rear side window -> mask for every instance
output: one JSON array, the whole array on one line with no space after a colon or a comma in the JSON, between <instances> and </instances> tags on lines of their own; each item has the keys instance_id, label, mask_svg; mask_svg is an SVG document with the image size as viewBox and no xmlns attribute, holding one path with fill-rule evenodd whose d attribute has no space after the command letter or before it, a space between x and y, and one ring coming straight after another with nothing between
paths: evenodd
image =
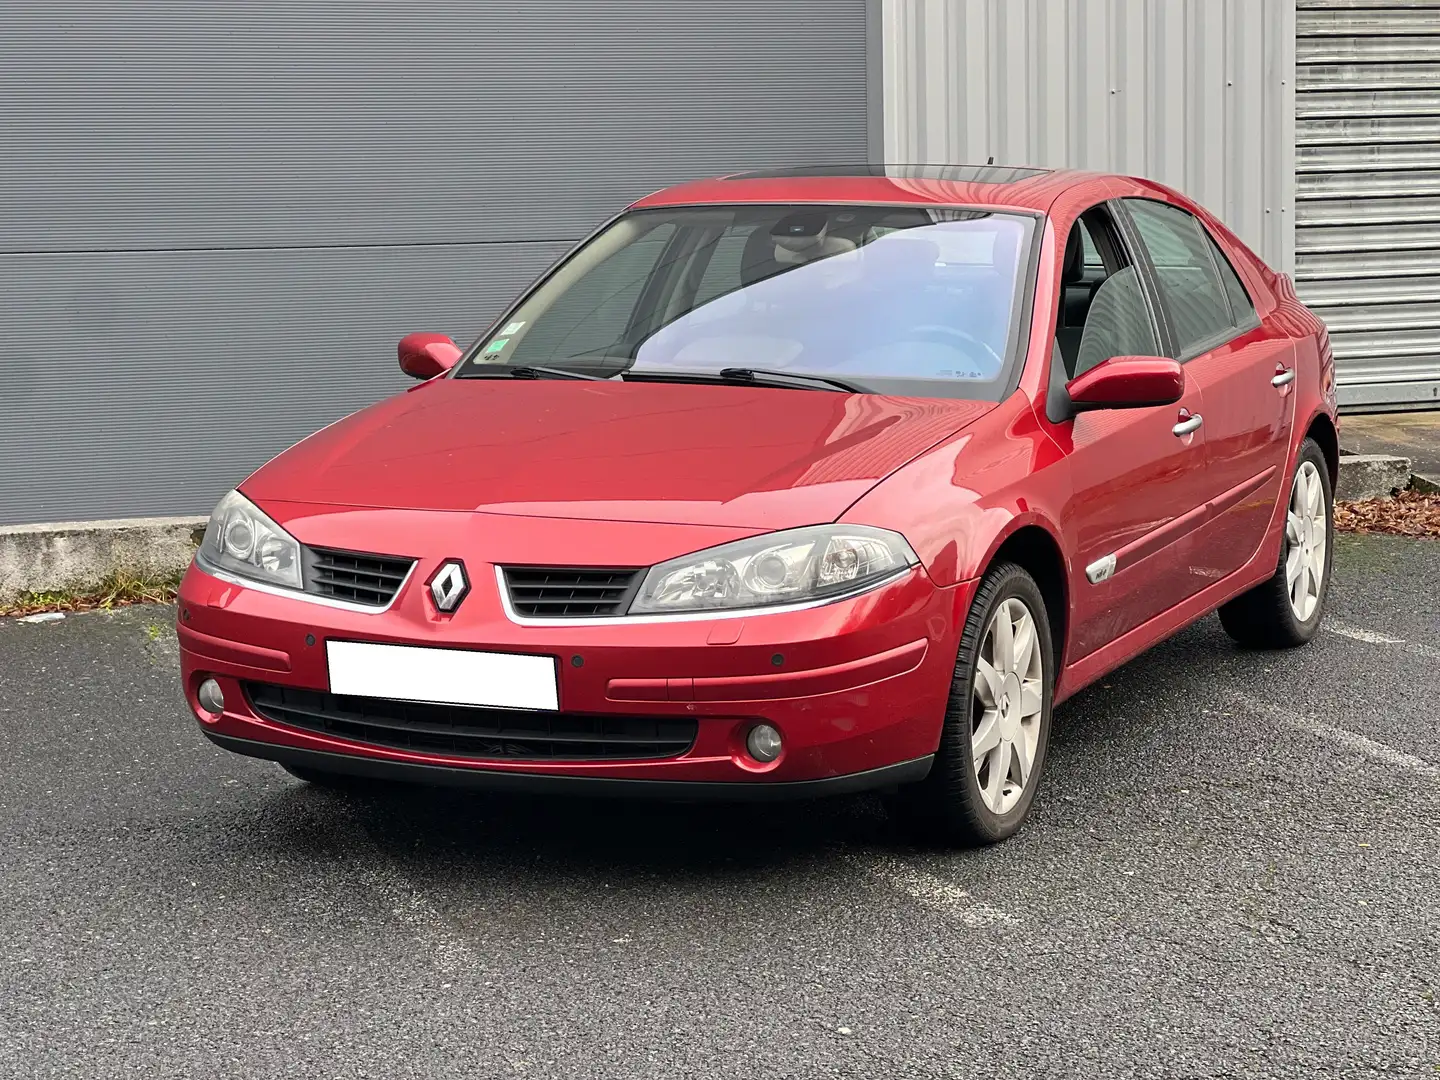
<instances>
[{"instance_id":1,"label":"rear side window","mask_svg":"<svg viewBox=\"0 0 1440 1080\"><path fill-rule=\"evenodd\" d=\"M1234 327L1230 310L1230 303L1211 254L1211 241L1195 218L1179 208L1150 200L1126 199L1126 203L1155 270L1161 295L1169 314L1180 356L1189 357L1229 336Z\"/></svg>"}]
</instances>

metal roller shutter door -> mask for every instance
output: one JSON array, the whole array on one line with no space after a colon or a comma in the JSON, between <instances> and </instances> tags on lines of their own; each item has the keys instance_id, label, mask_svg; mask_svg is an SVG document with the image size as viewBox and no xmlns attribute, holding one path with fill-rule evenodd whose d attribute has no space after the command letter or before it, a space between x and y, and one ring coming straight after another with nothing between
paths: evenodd
<instances>
[{"instance_id":1,"label":"metal roller shutter door","mask_svg":"<svg viewBox=\"0 0 1440 1080\"><path fill-rule=\"evenodd\" d=\"M1297 88L1296 279L1300 294L1329 324L1336 359L1341 407L1401 407L1440 403L1440 0L1297 0Z\"/></svg>"},{"instance_id":2,"label":"metal roller shutter door","mask_svg":"<svg viewBox=\"0 0 1440 1080\"><path fill-rule=\"evenodd\" d=\"M394 342L411 329L435 329L470 339L518 288L623 203L673 181L745 167L863 161L868 157L867 0L730 0L710 5L658 0L370 0L240 0L222 5L136 0L0 0L0 194L0 524L207 511L217 496L269 456L318 427L405 385L394 364Z\"/></svg>"}]
</instances>

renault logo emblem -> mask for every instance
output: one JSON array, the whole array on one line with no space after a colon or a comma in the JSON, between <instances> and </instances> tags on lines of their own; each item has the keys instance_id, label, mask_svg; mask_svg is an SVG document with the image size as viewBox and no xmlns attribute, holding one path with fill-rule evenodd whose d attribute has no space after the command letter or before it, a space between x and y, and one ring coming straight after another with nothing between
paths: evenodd
<instances>
[{"instance_id":1,"label":"renault logo emblem","mask_svg":"<svg viewBox=\"0 0 1440 1080\"><path fill-rule=\"evenodd\" d=\"M443 613L453 613L458 607L468 593L470 586L462 561L457 560L447 560L431 579L428 586L437 610Z\"/></svg>"}]
</instances>

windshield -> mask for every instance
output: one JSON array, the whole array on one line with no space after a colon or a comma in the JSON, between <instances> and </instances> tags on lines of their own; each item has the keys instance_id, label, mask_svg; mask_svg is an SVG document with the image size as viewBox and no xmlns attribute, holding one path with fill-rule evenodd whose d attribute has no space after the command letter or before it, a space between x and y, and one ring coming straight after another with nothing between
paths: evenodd
<instances>
[{"instance_id":1,"label":"windshield","mask_svg":"<svg viewBox=\"0 0 1440 1080\"><path fill-rule=\"evenodd\" d=\"M730 367L833 378L859 389L884 393L998 400L1003 394L1013 359L1036 219L1020 214L934 208L746 206L638 210L620 218L572 255L473 349L455 375L497 374L494 367L544 367L603 377L715 377Z\"/></svg>"}]
</instances>

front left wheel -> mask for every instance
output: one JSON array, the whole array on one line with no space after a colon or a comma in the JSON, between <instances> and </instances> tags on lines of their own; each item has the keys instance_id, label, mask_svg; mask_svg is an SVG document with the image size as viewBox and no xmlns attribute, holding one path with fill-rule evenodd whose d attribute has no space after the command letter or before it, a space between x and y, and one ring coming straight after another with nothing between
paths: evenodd
<instances>
[{"instance_id":1,"label":"front left wheel","mask_svg":"<svg viewBox=\"0 0 1440 1080\"><path fill-rule=\"evenodd\" d=\"M940 742L930 774L922 781L898 794L896 808L909 825L923 836L942 843L969 846L999 842L1015 834L1029 813L1046 755L1051 721L1055 652L1043 597L1033 577L1019 565L1003 564L989 570L978 588L962 636Z\"/></svg>"}]
</instances>

